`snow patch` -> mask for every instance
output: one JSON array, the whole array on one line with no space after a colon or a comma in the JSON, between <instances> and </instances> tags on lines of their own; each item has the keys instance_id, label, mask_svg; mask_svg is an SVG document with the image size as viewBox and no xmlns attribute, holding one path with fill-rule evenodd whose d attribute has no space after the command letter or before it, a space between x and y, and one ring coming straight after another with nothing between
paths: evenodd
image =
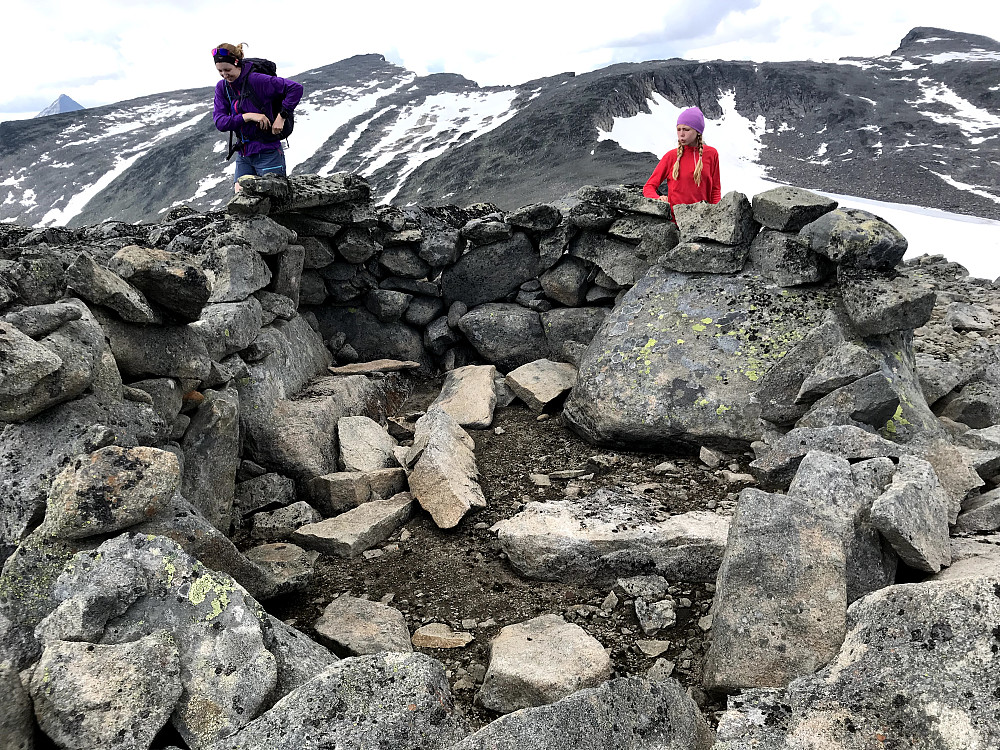
<instances>
[{"instance_id":1,"label":"snow patch","mask_svg":"<svg viewBox=\"0 0 1000 750\"><path fill-rule=\"evenodd\" d=\"M941 53L929 56L921 56L921 59L926 60L932 64L939 64L956 61L967 62L995 62L1000 61L1000 52L993 52L980 49L969 52L949 52Z\"/></svg>"},{"instance_id":2,"label":"snow patch","mask_svg":"<svg viewBox=\"0 0 1000 750\"><path fill-rule=\"evenodd\" d=\"M951 186L978 196L986 198L1000 204L1000 196L995 195L982 188L984 187L961 182L948 175L939 173L924 167L924 168Z\"/></svg>"},{"instance_id":3,"label":"snow patch","mask_svg":"<svg viewBox=\"0 0 1000 750\"><path fill-rule=\"evenodd\" d=\"M1000 128L1000 117L976 106L960 96L944 84L934 81L927 77L919 79L918 84L924 96L920 99L906 102L916 106L923 104L937 104L954 109L953 114L918 109L919 113L940 124L953 125L958 126L967 137L977 135L983 131Z\"/></svg>"}]
</instances>

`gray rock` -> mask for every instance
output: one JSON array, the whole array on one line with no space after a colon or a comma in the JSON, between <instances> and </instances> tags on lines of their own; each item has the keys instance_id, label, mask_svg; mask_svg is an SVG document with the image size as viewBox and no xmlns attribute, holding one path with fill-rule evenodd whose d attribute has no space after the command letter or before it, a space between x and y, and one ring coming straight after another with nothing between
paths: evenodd
<instances>
[{"instance_id":1,"label":"gray rock","mask_svg":"<svg viewBox=\"0 0 1000 750\"><path fill-rule=\"evenodd\" d=\"M656 217L666 219L670 219L670 210L668 205L661 201L649 199L643 196L640 190L625 186L583 186L577 192L577 197L584 201L589 201L608 206L619 211Z\"/></svg>"},{"instance_id":2,"label":"gray rock","mask_svg":"<svg viewBox=\"0 0 1000 750\"><path fill-rule=\"evenodd\" d=\"M610 658L600 643L577 625L567 623L557 615L543 615L519 624L503 627L490 646L490 661L482 686L476 696L476 702L491 710L506 714L522 709L553 703L581 689L595 687L610 678L612 671Z\"/></svg>"},{"instance_id":3,"label":"gray rock","mask_svg":"<svg viewBox=\"0 0 1000 750\"><path fill-rule=\"evenodd\" d=\"M285 251L289 243L296 238L295 232L283 226L267 216L259 216L247 219L227 219L222 227L222 231L210 238L207 244L211 249L229 245L242 245L262 255L275 255ZM246 190L251 193L252 188Z\"/></svg>"},{"instance_id":4,"label":"gray rock","mask_svg":"<svg viewBox=\"0 0 1000 750\"><path fill-rule=\"evenodd\" d=\"M966 384L948 404L939 412L943 416L967 425L973 429L984 429L1000 423L1000 384L979 381Z\"/></svg>"},{"instance_id":5,"label":"gray rock","mask_svg":"<svg viewBox=\"0 0 1000 750\"><path fill-rule=\"evenodd\" d=\"M260 567L275 582L274 595L279 596L304 591L308 586L313 577L315 563L320 553L313 551L305 550L295 545L281 542L260 545L247 550L246 557L252 563ZM282 665L279 660L279 681L284 680Z\"/></svg>"},{"instance_id":6,"label":"gray rock","mask_svg":"<svg viewBox=\"0 0 1000 750\"><path fill-rule=\"evenodd\" d=\"M902 456L890 487L875 502L871 511L871 521L909 566L932 573L951 563L948 537L948 498L932 466L926 461L909 456Z\"/></svg>"},{"instance_id":7,"label":"gray rock","mask_svg":"<svg viewBox=\"0 0 1000 750\"><path fill-rule=\"evenodd\" d=\"M294 480L273 472L239 482L235 486L233 505L233 516L234 522L244 517L270 507L283 507L294 503L296 496Z\"/></svg>"},{"instance_id":8,"label":"gray rock","mask_svg":"<svg viewBox=\"0 0 1000 750\"><path fill-rule=\"evenodd\" d=\"M555 362L545 359L539 359L521 366L506 375L506 384L533 411L540 413L552 405L558 405L560 401L572 388L576 380L576 370L573 365Z\"/></svg>"},{"instance_id":9,"label":"gray rock","mask_svg":"<svg viewBox=\"0 0 1000 750\"><path fill-rule=\"evenodd\" d=\"M824 214L837 208L837 201L801 188L790 186L780 186L755 195L752 200L754 219L760 224L770 229L785 232L797 232Z\"/></svg>"},{"instance_id":10,"label":"gray rock","mask_svg":"<svg viewBox=\"0 0 1000 750\"><path fill-rule=\"evenodd\" d=\"M719 722L717 750L774 749L796 747L861 749L896 742L909 742L914 748L989 747L1000 744L1000 730L994 718L995 690L1000 689L1000 680L994 667L991 630L1000 616L1000 601L995 594L995 581L983 578L890 586L855 603L850 610L850 620L845 642L834 661L816 675L800 678L785 691L754 690L730 699L729 709Z\"/></svg>"},{"instance_id":11,"label":"gray rock","mask_svg":"<svg viewBox=\"0 0 1000 750\"><path fill-rule=\"evenodd\" d=\"M384 652L409 653L413 651L409 633L403 614L394 608L375 602L346 595L342 595L326 606L321 617L314 623L314 628L321 641L349 656L359 656Z\"/></svg>"},{"instance_id":12,"label":"gray rock","mask_svg":"<svg viewBox=\"0 0 1000 750\"><path fill-rule=\"evenodd\" d=\"M810 402L852 382L877 372L880 368L879 364L866 347L853 342L845 342L832 350L818 362L803 382L795 399L796 403Z\"/></svg>"},{"instance_id":13,"label":"gray rock","mask_svg":"<svg viewBox=\"0 0 1000 750\"><path fill-rule=\"evenodd\" d=\"M488 362L495 364L500 371L506 372L548 354L548 346L538 313L515 304L501 303L489 303L470 310L459 322L459 328L479 354Z\"/></svg>"},{"instance_id":14,"label":"gray rock","mask_svg":"<svg viewBox=\"0 0 1000 750\"><path fill-rule=\"evenodd\" d=\"M380 424L365 416L345 416L338 420L337 429L340 448L340 468L345 471L372 471L395 466L393 450L397 443Z\"/></svg>"},{"instance_id":15,"label":"gray rock","mask_svg":"<svg viewBox=\"0 0 1000 750\"><path fill-rule=\"evenodd\" d=\"M992 534L990 535L979 535L967 538L959 537L952 538L951 543L952 564L930 578L930 580L955 580L963 578L1000 578L1000 536Z\"/></svg>"},{"instance_id":16,"label":"gray rock","mask_svg":"<svg viewBox=\"0 0 1000 750\"><path fill-rule=\"evenodd\" d=\"M427 326L424 335L424 343L427 350L436 355L441 355L461 341L461 333L450 326L448 317L441 316Z\"/></svg>"},{"instance_id":17,"label":"gray rock","mask_svg":"<svg viewBox=\"0 0 1000 750\"><path fill-rule=\"evenodd\" d=\"M556 228L562 220L562 216L559 210L554 206L542 203L537 203L524 206L512 212L507 216L507 220L510 225L538 231L548 231Z\"/></svg>"},{"instance_id":18,"label":"gray rock","mask_svg":"<svg viewBox=\"0 0 1000 750\"><path fill-rule=\"evenodd\" d=\"M114 273L97 264L91 256L85 252L81 252L66 271L67 291L76 293L89 302L112 309L126 322L150 324L160 322L159 316L150 306L143 293Z\"/></svg>"},{"instance_id":19,"label":"gray rock","mask_svg":"<svg viewBox=\"0 0 1000 750\"><path fill-rule=\"evenodd\" d=\"M701 582L714 581L726 547L729 520L714 513L698 511L665 518L654 501L646 497L603 489L582 498L529 504L525 510L497 525L498 539L512 566L528 578L560 581L566 583L604 581L624 575L655 572L674 580Z\"/></svg>"},{"instance_id":20,"label":"gray rock","mask_svg":"<svg viewBox=\"0 0 1000 750\"><path fill-rule=\"evenodd\" d=\"M22 255L17 265L13 278L16 282L17 295L26 305L33 306L54 303L64 295L64 264L59 257L46 252L47 248L38 248L30 255Z\"/></svg>"},{"instance_id":21,"label":"gray rock","mask_svg":"<svg viewBox=\"0 0 1000 750\"><path fill-rule=\"evenodd\" d=\"M917 329L930 319L936 297L933 286L906 272L892 276L857 270L846 272L842 268L838 275L844 306L857 330L865 337L891 333L895 331Z\"/></svg>"},{"instance_id":22,"label":"gray rock","mask_svg":"<svg viewBox=\"0 0 1000 750\"><path fill-rule=\"evenodd\" d=\"M539 240L539 252L542 268L549 268L559 261L568 249L570 240L577 234L577 227L568 225L560 225L554 229L543 233Z\"/></svg>"},{"instance_id":23,"label":"gray rock","mask_svg":"<svg viewBox=\"0 0 1000 750\"><path fill-rule=\"evenodd\" d=\"M254 177L241 184L248 194L270 197L278 213L300 211L307 208L335 206L356 201L366 201L370 195L370 186L361 176L345 173L337 173L326 177L313 174L294 175L286 178ZM326 212L311 212L321 217L326 216Z\"/></svg>"},{"instance_id":24,"label":"gray rock","mask_svg":"<svg viewBox=\"0 0 1000 750\"><path fill-rule=\"evenodd\" d=\"M679 241L679 234L675 224L668 220L655 216L629 214L617 219L608 230L608 234L614 238L628 242L639 243L652 231L656 231L661 229L666 230L667 234L673 236L673 244L676 245Z\"/></svg>"},{"instance_id":25,"label":"gray rock","mask_svg":"<svg viewBox=\"0 0 1000 750\"><path fill-rule=\"evenodd\" d=\"M742 271L748 256L748 245L730 245L707 241L683 242L666 252L658 259L658 263L663 267L677 271L692 273L708 273L727 274Z\"/></svg>"},{"instance_id":26,"label":"gray rock","mask_svg":"<svg viewBox=\"0 0 1000 750\"><path fill-rule=\"evenodd\" d=\"M305 548L348 558L358 557L366 550L383 542L412 516L413 508L413 496L404 492L385 500L371 500L335 517L300 527L291 535L290 540Z\"/></svg>"},{"instance_id":27,"label":"gray rock","mask_svg":"<svg viewBox=\"0 0 1000 750\"><path fill-rule=\"evenodd\" d=\"M305 251L301 245L289 245L285 251L278 256L278 269L271 286L274 292L290 301L293 313L298 306L300 299ZM280 316L289 320L293 315L283 312ZM265 292L257 291L254 296L259 296Z\"/></svg>"},{"instance_id":28,"label":"gray rock","mask_svg":"<svg viewBox=\"0 0 1000 750\"><path fill-rule=\"evenodd\" d=\"M365 262L380 252L382 248L373 238L370 230L360 226L349 226L336 238L336 250L348 263L360 264Z\"/></svg>"},{"instance_id":29,"label":"gray rock","mask_svg":"<svg viewBox=\"0 0 1000 750\"><path fill-rule=\"evenodd\" d=\"M76 397L92 386L99 372L104 345L104 335L100 327L85 305L78 300L71 300L67 303L80 308L81 318L66 323L37 341L38 346L46 348L54 357L41 360L42 353L19 336L12 338L0 350L8 349L11 354L11 364L4 363L4 371L19 360L18 370L29 376L28 381L16 386L6 381L16 372L4 372L4 386L10 395L0 401L0 421L21 422L31 418L45 410ZM43 376L40 374L55 364L58 359L59 366Z\"/></svg>"},{"instance_id":30,"label":"gray rock","mask_svg":"<svg viewBox=\"0 0 1000 750\"><path fill-rule=\"evenodd\" d=\"M430 265L420 258L418 254L409 247L401 246L385 247L378 260L379 264L391 275L405 278L418 279L426 278L430 271Z\"/></svg>"},{"instance_id":31,"label":"gray rock","mask_svg":"<svg viewBox=\"0 0 1000 750\"><path fill-rule=\"evenodd\" d=\"M573 257L566 257L550 269L544 272L539 278L545 293L549 298L569 307L577 307L583 304L591 269L580 259Z\"/></svg>"},{"instance_id":32,"label":"gray rock","mask_svg":"<svg viewBox=\"0 0 1000 750\"><path fill-rule=\"evenodd\" d=\"M674 213L679 231L681 243L696 243L711 242L748 247L756 235L759 228L755 220L750 203L742 193L733 191L724 195L718 204L702 202L674 207Z\"/></svg>"},{"instance_id":33,"label":"gray rock","mask_svg":"<svg viewBox=\"0 0 1000 750\"><path fill-rule=\"evenodd\" d=\"M869 425L877 429L883 428L896 413L900 406L900 396L885 376L879 371L842 386L818 400L801 419L796 422L796 427L809 427L816 428L839 424L850 424Z\"/></svg>"},{"instance_id":34,"label":"gray rock","mask_svg":"<svg viewBox=\"0 0 1000 750\"><path fill-rule=\"evenodd\" d=\"M618 288L632 286L645 274L649 267L649 262L645 257L641 257L638 250L635 246L613 239L602 233L586 230L570 242L570 255L588 261L599 268Z\"/></svg>"},{"instance_id":35,"label":"gray rock","mask_svg":"<svg viewBox=\"0 0 1000 750\"><path fill-rule=\"evenodd\" d=\"M420 453L409 476L410 490L423 509L427 511L439 528L454 528L472 508L486 508L486 501L478 481L478 472L474 452L474 443L471 438L448 413L434 408L417 421L412 454Z\"/></svg>"},{"instance_id":36,"label":"gray rock","mask_svg":"<svg viewBox=\"0 0 1000 750\"><path fill-rule=\"evenodd\" d=\"M449 750L521 750L525 748L545 748L549 750L602 750L613 747L623 750L651 750L662 748L672 750L709 750L715 737L693 700L675 680L653 681L634 678L622 678L610 681L598 687L582 690L549 705L525 709L500 717L454 746Z\"/></svg>"},{"instance_id":37,"label":"gray rock","mask_svg":"<svg viewBox=\"0 0 1000 750\"><path fill-rule=\"evenodd\" d=\"M618 212L612 207L590 200L584 199L571 207L567 213L567 222L569 226L586 230L595 230L602 233L610 227L618 216Z\"/></svg>"},{"instance_id":38,"label":"gray rock","mask_svg":"<svg viewBox=\"0 0 1000 750\"><path fill-rule=\"evenodd\" d=\"M340 661L295 691L241 732L213 746L211 750L267 747L273 750L299 750L310 745L319 748L370 748L374 750L434 750L446 748L465 736L464 722L458 717L442 665L429 657L419 654L382 653Z\"/></svg>"},{"instance_id":39,"label":"gray rock","mask_svg":"<svg viewBox=\"0 0 1000 750\"><path fill-rule=\"evenodd\" d=\"M155 378L131 382L130 387L143 391L151 397L153 410L166 423L172 422L180 413L183 403L184 394L177 380L172 378Z\"/></svg>"},{"instance_id":40,"label":"gray rock","mask_svg":"<svg viewBox=\"0 0 1000 750\"><path fill-rule=\"evenodd\" d=\"M143 292L148 299L166 310L182 322L198 320L202 308L209 300L212 286L200 262L195 258L184 253L175 253L153 248L144 248L133 245L124 248L114 255L109 264L109 269Z\"/></svg>"},{"instance_id":41,"label":"gray rock","mask_svg":"<svg viewBox=\"0 0 1000 750\"><path fill-rule=\"evenodd\" d=\"M37 662L41 655L42 646L35 636L33 627L13 622L4 615L0 613L0 674L8 667L17 673L28 668ZM0 676L0 684L7 678ZM0 716L5 714L1 711Z\"/></svg>"},{"instance_id":42,"label":"gray rock","mask_svg":"<svg viewBox=\"0 0 1000 750\"><path fill-rule=\"evenodd\" d=\"M390 290L376 289L370 291L366 298L366 307L371 312L383 323L398 321L406 310L413 295Z\"/></svg>"},{"instance_id":43,"label":"gray rock","mask_svg":"<svg viewBox=\"0 0 1000 750\"><path fill-rule=\"evenodd\" d=\"M307 306L322 305L327 298L328 292L324 278L316 271L303 271L300 281L299 292L298 297L299 305ZM357 290L352 290L352 294L345 299L352 299L361 293Z\"/></svg>"},{"instance_id":44,"label":"gray rock","mask_svg":"<svg viewBox=\"0 0 1000 750\"><path fill-rule=\"evenodd\" d=\"M950 302L946 309L944 323L959 331L992 331L995 327L992 315L988 309L980 305L957 302Z\"/></svg>"},{"instance_id":45,"label":"gray rock","mask_svg":"<svg viewBox=\"0 0 1000 750\"><path fill-rule=\"evenodd\" d=\"M800 236L776 231L772 229L763 229L750 245L749 256L751 266L774 283L786 287L822 282L828 275L817 254L811 251L808 241Z\"/></svg>"},{"instance_id":46,"label":"gray rock","mask_svg":"<svg viewBox=\"0 0 1000 750\"><path fill-rule=\"evenodd\" d=\"M325 517L333 516L361 505L371 499L371 485L365 472L349 471L351 472L335 472L313 478L308 485L308 493L314 504Z\"/></svg>"},{"instance_id":47,"label":"gray rock","mask_svg":"<svg viewBox=\"0 0 1000 750\"><path fill-rule=\"evenodd\" d=\"M174 543L161 537L122 535L102 544L96 551L79 554L55 587L57 595L77 604L88 621L101 627L103 634L93 642L114 646L132 643L160 629L168 631L179 653L182 694L173 705L172 723L189 746L203 747L243 727L263 707L277 680L276 660L265 647L266 616L257 604L227 575L209 570ZM120 671L123 664L116 662L114 668Z\"/></svg>"},{"instance_id":48,"label":"gray rock","mask_svg":"<svg viewBox=\"0 0 1000 750\"><path fill-rule=\"evenodd\" d=\"M298 529L303 526L319 522L323 516L305 501L299 501L271 512L261 512L254 515L251 533L251 540L258 542L280 541L288 538Z\"/></svg>"},{"instance_id":49,"label":"gray rock","mask_svg":"<svg viewBox=\"0 0 1000 750\"><path fill-rule=\"evenodd\" d=\"M417 296L412 298L404 314L403 318L406 322L419 328L423 328L439 317L444 310L444 302L440 298L434 297Z\"/></svg>"},{"instance_id":50,"label":"gray rock","mask_svg":"<svg viewBox=\"0 0 1000 750\"><path fill-rule=\"evenodd\" d=\"M0 750L34 750L35 722L31 700L25 690L15 667L5 660L0 660Z\"/></svg>"},{"instance_id":51,"label":"gray rock","mask_svg":"<svg viewBox=\"0 0 1000 750\"><path fill-rule=\"evenodd\" d=\"M0 397L6 408L6 401L30 394L38 383L59 369L63 364L63 360L50 349L36 342L9 323L0 321L0 353L2 357L0 364Z\"/></svg>"},{"instance_id":52,"label":"gray rock","mask_svg":"<svg viewBox=\"0 0 1000 750\"><path fill-rule=\"evenodd\" d=\"M893 226L879 217L863 210L838 208L825 214L801 228L800 234L809 241L812 250L838 264L866 269L881 270L892 269L899 263L906 251L908 244L906 238Z\"/></svg>"},{"instance_id":53,"label":"gray rock","mask_svg":"<svg viewBox=\"0 0 1000 750\"><path fill-rule=\"evenodd\" d=\"M187 326L200 335L210 358L215 361L220 361L229 355L237 352L252 344L259 334L262 326L262 307L257 297L250 297L241 302L210 304L203 309L201 319Z\"/></svg>"},{"instance_id":54,"label":"gray rock","mask_svg":"<svg viewBox=\"0 0 1000 750\"><path fill-rule=\"evenodd\" d=\"M447 304L460 299L470 306L502 299L515 290L525 281L537 277L541 269L538 253L524 233L518 231L508 239L485 245L475 246L442 273L442 293Z\"/></svg>"},{"instance_id":55,"label":"gray rock","mask_svg":"<svg viewBox=\"0 0 1000 750\"><path fill-rule=\"evenodd\" d=\"M121 322L102 314L98 310L97 315L123 377L130 380L165 377L172 377L200 381L209 375L211 359L202 337L197 331L189 326L143 326Z\"/></svg>"},{"instance_id":56,"label":"gray rock","mask_svg":"<svg viewBox=\"0 0 1000 750\"><path fill-rule=\"evenodd\" d=\"M437 408L447 412L462 428L486 429L492 424L496 398L494 380L497 374L496 366L491 365L471 365L450 371L445 378L441 392L429 408Z\"/></svg>"},{"instance_id":57,"label":"gray rock","mask_svg":"<svg viewBox=\"0 0 1000 750\"><path fill-rule=\"evenodd\" d=\"M297 240L304 249L303 264L303 269L320 269L334 262L336 258L333 243L327 238L335 235L327 235L327 237L301 236Z\"/></svg>"},{"instance_id":58,"label":"gray rock","mask_svg":"<svg viewBox=\"0 0 1000 750\"><path fill-rule=\"evenodd\" d=\"M287 695L320 674L339 659L325 647L294 628L268 614L272 642L269 647L276 660L279 676L275 691L275 697L279 699Z\"/></svg>"},{"instance_id":59,"label":"gray rock","mask_svg":"<svg viewBox=\"0 0 1000 750\"><path fill-rule=\"evenodd\" d=\"M232 524L236 474L240 459L240 399L237 389L228 388L220 391L208 390L194 415L181 443L185 455L182 493L222 533L227 534Z\"/></svg>"},{"instance_id":60,"label":"gray rock","mask_svg":"<svg viewBox=\"0 0 1000 750\"><path fill-rule=\"evenodd\" d=\"M459 231L443 226L425 227L423 233L420 244L419 257L433 268L442 268L456 262L460 254L460 247L463 243Z\"/></svg>"},{"instance_id":61,"label":"gray rock","mask_svg":"<svg viewBox=\"0 0 1000 750\"><path fill-rule=\"evenodd\" d=\"M110 645L53 641L47 643L41 659L32 674L29 687L39 725L48 737L61 747L100 747L117 749L142 750L149 748L158 732L167 722L183 691L178 649L167 630L157 630L134 642Z\"/></svg>"},{"instance_id":62,"label":"gray rock","mask_svg":"<svg viewBox=\"0 0 1000 750\"><path fill-rule=\"evenodd\" d=\"M472 219L464 225L460 231L463 237L478 245L484 245L508 239L514 234L512 225L500 219L498 214Z\"/></svg>"},{"instance_id":63,"label":"gray rock","mask_svg":"<svg viewBox=\"0 0 1000 750\"><path fill-rule=\"evenodd\" d=\"M972 499L964 505L961 513L958 517L955 527L956 532L994 531L1000 528L1000 487Z\"/></svg>"},{"instance_id":64,"label":"gray rock","mask_svg":"<svg viewBox=\"0 0 1000 750\"><path fill-rule=\"evenodd\" d=\"M711 689L733 690L754 687L780 687L799 676L811 674L834 658L842 642L846 627L847 595L843 521L810 498L793 495L776 495L749 488L741 491L711 611L713 616L712 640L705 662L704 684Z\"/></svg>"},{"instance_id":65,"label":"gray rock","mask_svg":"<svg viewBox=\"0 0 1000 750\"><path fill-rule=\"evenodd\" d=\"M357 351L363 361L387 358L420 362L426 371L431 370L431 357L424 347L422 334L401 322L381 323L376 316L363 307L339 307L327 306L316 310L322 336L327 339L340 332L346 334L348 343Z\"/></svg>"},{"instance_id":66,"label":"gray rock","mask_svg":"<svg viewBox=\"0 0 1000 750\"><path fill-rule=\"evenodd\" d=\"M680 440L698 444L743 445L762 436L761 401L756 394L767 372L788 355L809 329L818 325L834 301L826 294L780 289L751 276L689 276L654 266L622 299L581 358L577 383L563 411L572 429L599 445L621 442L636 444L665 440Z\"/></svg>"},{"instance_id":67,"label":"gray rock","mask_svg":"<svg viewBox=\"0 0 1000 750\"><path fill-rule=\"evenodd\" d=\"M8 313L3 317L4 321L12 325L25 335L36 340L44 337L52 333L68 322L79 320L83 317L86 311L83 305L70 301L28 306L16 311Z\"/></svg>"},{"instance_id":68,"label":"gray rock","mask_svg":"<svg viewBox=\"0 0 1000 750\"><path fill-rule=\"evenodd\" d=\"M122 448L117 446L108 446L90 454L78 457L55 478L49 491L44 527L45 534L66 539L78 539L114 533L135 525L166 508L180 483L180 468L176 456L166 451L147 447Z\"/></svg>"},{"instance_id":69,"label":"gray rock","mask_svg":"<svg viewBox=\"0 0 1000 750\"><path fill-rule=\"evenodd\" d=\"M609 309L601 307L581 307L579 308L555 309L541 314L540 319L548 344L550 354L558 357L563 352L569 342L576 342L585 346L590 343L609 313Z\"/></svg>"},{"instance_id":70,"label":"gray rock","mask_svg":"<svg viewBox=\"0 0 1000 750\"><path fill-rule=\"evenodd\" d=\"M893 462L887 458L877 458L858 462L851 465L852 484L847 491L839 494L838 508L847 519L845 543L848 605L864 596L894 583L899 560L893 549L880 534L870 518L871 506L890 484L895 470ZM813 497L826 497L831 483L821 473L813 484Z\"/></svg>"}]
</instances>

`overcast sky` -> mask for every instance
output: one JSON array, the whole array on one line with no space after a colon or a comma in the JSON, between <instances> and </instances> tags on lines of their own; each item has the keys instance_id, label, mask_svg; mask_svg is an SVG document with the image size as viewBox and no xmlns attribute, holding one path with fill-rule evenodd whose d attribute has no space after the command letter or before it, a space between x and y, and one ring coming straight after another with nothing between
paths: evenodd
<instances>
[{"instance_id":1,"label":"overcast sky","mask_svg":"<svg viewBox=\"0 0 1000 750\"><path fill-rule=\"evenodd\" d=\"M843 56L876 56L890 53L914 26L932 26L981 34L1000 40L1000 16L994 0L972 0L956 5L922 0L860 3L817 0L692 0L631 3L508 0L504 2L363 0L348 3L325 0L236 0L232 2L113 0L5 0L4 55L9 72L0 88L0 121L32 116L64 93L87 107L178 89L213 85L217 79L209 51L220 42L248 42L247 54L273 59L285 77L357 54L376 52L416 73L457 72L483 85L513 84L566 71L584 72L616 62L682 57L691 59L834 60Z\"/></svg>"}]
</instances>

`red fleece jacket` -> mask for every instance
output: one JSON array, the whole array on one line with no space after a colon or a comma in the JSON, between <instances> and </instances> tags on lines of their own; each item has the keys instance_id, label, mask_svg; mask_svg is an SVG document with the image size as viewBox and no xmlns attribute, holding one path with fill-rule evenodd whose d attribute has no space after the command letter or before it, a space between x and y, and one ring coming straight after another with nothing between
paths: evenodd
<instances>
[{"instance_id":1,"label":"red fleece jacket","mask_svg":"<svg viewBox=\"0 0 1000 750\"><path fill-rule=\"evenodd\" d=\"M685 148L681 161L679 178L675 181L672 176L673 168L677 158L677 149L672 149L662 158L643 188L643 195L656 200L659 196L657 189L665 179L668 187L667 197L671 207L682 204L689 204L704 201L714 204L721 200L721 188L718 151L713 147L704 145L702 155L703 161L701 185L696 185L693 176L698 152L690 148Z\"/></svg>"}]
</instances>

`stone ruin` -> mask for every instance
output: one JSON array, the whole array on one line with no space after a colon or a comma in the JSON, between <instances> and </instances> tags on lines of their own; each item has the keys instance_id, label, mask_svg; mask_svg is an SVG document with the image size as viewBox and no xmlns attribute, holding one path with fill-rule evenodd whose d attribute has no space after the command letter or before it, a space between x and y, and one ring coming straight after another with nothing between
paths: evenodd
<instances>
[{"instance_id":1,"label":"stone ruin","mask_svg":"<svg viewBox=\"0 0 1000 750\"><path fill-rule=\"evenodd\" d=\"M794 187L678 208L674 226L664 205L625 187L584 188L566 205L531 205L507 214L488 204L437 208L374 206L363 178L248 179L225 213L201 214L176 206L152 226L110 222L79 230L0 227L0 562L0 748L31 748L42 734L58 747L149 748L168 723L189 748L621 748L990 747L1000 745L1000 552L1000 489L1000 374L989 305L965 301L961 276L939 258L902 263L907 240L879 218ZM663 674L613 679L606 651L582 629L550 614L501 630L476 699L501 717L472 734L456 708L443 666L413 647L462 646L463 635L440 623L411 634L387 605L342 596L325 611L321 645L269 614L259 602L302 590L320 553L351 559L380 544L417 512L450 529L485 505L471 436L516 397L538 413L562 410L565 422L591 443L652 449L753 450L753 486L742 490L732 520L706 511L661 518L643 496L606 489L558 502L534 503L494 528L511 567L529 579L570 581L618 580L634 599L640 622L672 623L668 581L715 582L703 686L730 697L715 731L680 683ZM446 373L440 396L420 417L398 414L416 378ZM919 352L914 337L939 325L944 332ZM256 544L246 549L229 538L248 531Z\"/></svg>"}]
</instances>

